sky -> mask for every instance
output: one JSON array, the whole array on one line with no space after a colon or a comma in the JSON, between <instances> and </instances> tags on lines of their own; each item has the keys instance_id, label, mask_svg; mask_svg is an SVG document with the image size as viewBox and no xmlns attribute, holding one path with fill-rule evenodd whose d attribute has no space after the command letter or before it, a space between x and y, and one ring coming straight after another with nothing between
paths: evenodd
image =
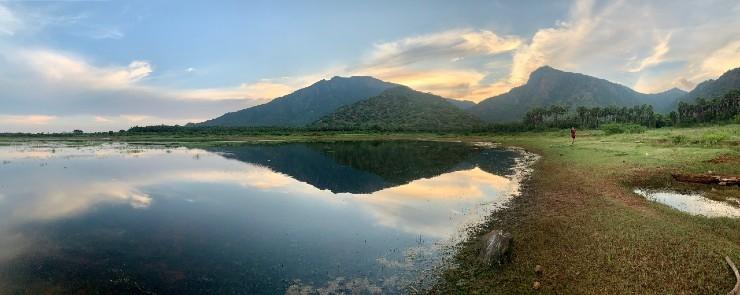
<instances>
[{"instance_id":1,"label":"sky","mask_svg":"<svg viewBox=\"0 0 740 295\"><path fill-rule=\"evenodd\" d=\"M717 77L740 63L740 2L735 0L677 1L598 1L594 0L548 1L238 1L0 1L0 132L56 132L73 130L98 131L126 129L134 125L181 124L200 121L265 102L332 76L368 75L447 97L477 101L500 94L525 83L531 71L544 65L607 79L649 94L676 87L688 91L701 81Z\"/></svg>"}]
</instances>

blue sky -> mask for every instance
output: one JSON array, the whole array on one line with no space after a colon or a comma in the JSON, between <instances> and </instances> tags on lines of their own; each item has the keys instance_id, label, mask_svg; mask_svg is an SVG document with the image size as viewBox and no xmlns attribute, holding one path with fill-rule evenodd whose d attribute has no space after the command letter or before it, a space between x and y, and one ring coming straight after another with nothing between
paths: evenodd
<instances>
[{"instance_id":1,"label":"blue sky","mask_svg":"<svg viewBox=\"0 0 740 295\"><path fill-rule=\"evenodd\" d=\"M689 90L697 83L740 65L740 4L736 1L573 1L108 1L0 1L0 132L14 131L115 130L137 125L198 121L260 103L331 76L369 75L450 97L479 101L525 83L530 71L544 65L601 77L650 93L677 87Z\"/></svg>"}]
</instances>

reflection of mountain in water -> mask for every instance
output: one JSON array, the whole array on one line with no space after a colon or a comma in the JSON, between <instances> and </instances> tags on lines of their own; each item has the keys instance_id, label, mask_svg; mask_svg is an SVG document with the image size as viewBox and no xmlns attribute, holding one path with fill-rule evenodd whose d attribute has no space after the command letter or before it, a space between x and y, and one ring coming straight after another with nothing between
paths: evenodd
<instances>
[{"instance_id":1,"label":"reflection of mountain in water","mask_svg":"<svg viewBox=\"0 0 740 295\"><path fill-rule=\"evenodd\" d=\"M208 149L227 158L260 165L290 176L320 189L327 189L335 193L371 193L382 189L406 184L417 179L434 177L445 173L478 167L487 172L499 175L508 174L514 163L515 152L506 150L486 148L458 142L402 141L365 141L359 142L290 143L272 144L248 144L233 146L216 147Z\"/></svg>"}]
</instances>

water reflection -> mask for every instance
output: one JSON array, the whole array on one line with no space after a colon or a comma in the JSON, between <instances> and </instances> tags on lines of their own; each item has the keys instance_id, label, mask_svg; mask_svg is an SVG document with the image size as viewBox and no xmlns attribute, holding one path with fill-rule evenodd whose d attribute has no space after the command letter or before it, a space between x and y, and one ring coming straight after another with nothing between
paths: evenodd
<instances>
[{"instance_id":1,"label":"water reflection","mask_svg":"<svg viewBox=\"0 0 740 295\"><path fill-rule=\"evenodd\" d=\"M298 291L343 290L347 288L362 288L366 291L396 292L426 258L434 257L434 244L459 234L459 228L482 217L487 211L507 200L517 184L508 177L514 164L515 152L459 143L411 142L330 143L241 145L202 149L141 147L121 144L81 147L54 145L0 147L0 225L0 286L7 293L53 293L92 289L102 293L235 293L268 294Z\"/></svg>"},{"instance_id":2,"label":"water reflection","mask_svg":"<svg viewBox=\"0 0 740 295\"><path fill-rule=\"evenodd\" d=\"M386 188L408 183L416 179L433 177L445 173L477 167L494 174L508 174L514 162L514 152L508 150L494 149L458 142L396 141L364 141L353 142L263 144L215 147L207 149L221 154L225 157L264 166L321 189L327 189L335 193L370 193Z\"/></svg>"},{"instance_id":3,"label":"water reflection","mask_svg":"<svg viewBox=\"0 0 740 295\"><path fill-rule=\"evenodd\" d=\"M665 204L681 211L694 215L700 215L708 217L723 217L740 218L740 208L733 206L728 203L712 200L704 197L698 194L683 194L675 192L665 191L655 191L639 189L635 189L634 192L650 200Z\"/></svg>"}]
</instances>

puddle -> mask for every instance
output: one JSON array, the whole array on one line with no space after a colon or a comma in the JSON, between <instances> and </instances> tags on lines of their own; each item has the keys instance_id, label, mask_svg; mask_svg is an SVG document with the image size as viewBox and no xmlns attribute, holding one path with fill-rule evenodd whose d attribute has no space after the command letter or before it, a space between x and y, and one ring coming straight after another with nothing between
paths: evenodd
<instances>
[{"instance_id":1,"label":"puddle","mask_svg":"<svg viewBox=\"0 0 740 295\"><path fill-rule=\"evenodd\" d=\"M740 218L740 208L735 207L727 203L708 199L699 194L683 194L675 192L665 191L658 191L639 189L633 191L649 200L661 203L690 214L695 215L700 215L708 217L723 217Z\"/></svg>"}]
</instances>

